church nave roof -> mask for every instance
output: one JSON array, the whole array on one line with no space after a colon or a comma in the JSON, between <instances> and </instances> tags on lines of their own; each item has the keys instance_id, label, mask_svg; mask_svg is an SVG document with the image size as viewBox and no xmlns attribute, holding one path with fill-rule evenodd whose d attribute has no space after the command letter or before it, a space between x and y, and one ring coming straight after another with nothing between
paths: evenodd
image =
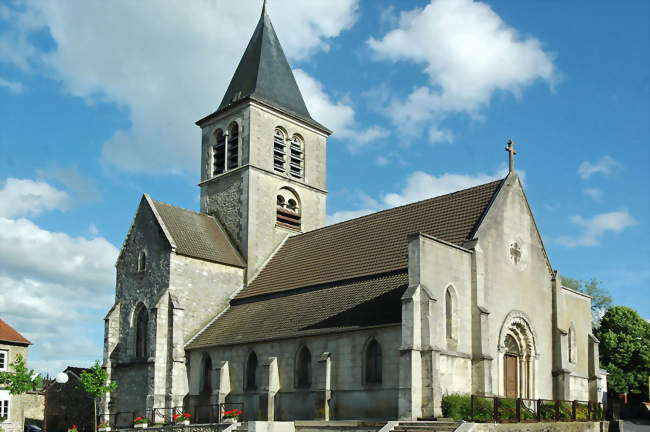
<instances>
[{"instance_id":1,"label":"church nave roof","mask_svg":"<svg viewBox=\"0 0 650 432\"><path fill-rule=\"evenodd\" d=\"M470 239L492 200L504 180L493 182L350 220L288 238L254 280L237 295L237 300L302 288L327 283L383 273L407 268L407 238L409 234L420 232L459 246Z\"/></svg>"}]
</instances>

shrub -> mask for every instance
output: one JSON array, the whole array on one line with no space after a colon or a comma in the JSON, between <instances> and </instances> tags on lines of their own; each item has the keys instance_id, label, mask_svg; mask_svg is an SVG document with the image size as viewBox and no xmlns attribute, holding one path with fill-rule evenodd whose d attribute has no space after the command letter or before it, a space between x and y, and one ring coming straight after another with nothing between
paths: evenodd
<instances>
[{"instance_id":1,"label":"shrub","mask_svg":"<svg viewBox=\"0 0 650 432\"><path fill-rule=\"evenodd\" d=\"M443 396L441 404L444 417L452 418L455 420L462 420L471 421L471 396L464 394L449 394ZM493 404L492 399L485 399L480 397L475 399L474 414L474 419L478 421L486 421L492 419L492 414Z\"/></svg>"}]
</instances>

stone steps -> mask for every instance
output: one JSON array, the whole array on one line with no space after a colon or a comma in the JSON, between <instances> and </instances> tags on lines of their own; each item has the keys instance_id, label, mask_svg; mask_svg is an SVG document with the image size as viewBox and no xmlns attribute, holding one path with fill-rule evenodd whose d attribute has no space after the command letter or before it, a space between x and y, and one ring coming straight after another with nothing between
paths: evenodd
<instances>
[{"instance_id":1,"label":"stone steps","mask_svg":"<svg viewBox=\"0 0 650 432\"><path fill-rule=\"evenodd\" d=\"M438 421L428 421L406 422L399 422L397 426L396 425L392 432L448 432L455 431L460 424L460 422L456 422L450 419L442 419Z\"/></svg>"}]
</instances>

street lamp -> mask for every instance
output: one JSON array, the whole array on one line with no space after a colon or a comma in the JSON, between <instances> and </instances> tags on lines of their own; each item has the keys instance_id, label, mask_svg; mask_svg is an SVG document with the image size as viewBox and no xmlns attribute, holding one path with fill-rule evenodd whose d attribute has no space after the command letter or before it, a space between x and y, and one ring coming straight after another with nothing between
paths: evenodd
<instances>
[{"instance_id":1,"label":"street lamp","mask_svg":"<svg viewBox=\"0 0 650 432\"><path fill-rule=\"evenodd\" d=\"M50 382L47 386L45 390L44 412L43 427L43 432L47 432L47 404L49 392L50 388L55 382L59 384L64 384L68 382L69 377L66 372L61 372L56 375L54 382Z\"/></svg>"}]
</instances>

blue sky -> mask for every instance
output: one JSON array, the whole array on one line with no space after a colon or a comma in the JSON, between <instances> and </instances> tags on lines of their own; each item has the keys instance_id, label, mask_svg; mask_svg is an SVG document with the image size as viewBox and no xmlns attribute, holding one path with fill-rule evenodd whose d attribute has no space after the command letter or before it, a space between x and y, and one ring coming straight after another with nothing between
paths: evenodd
<instances>
[{"instance_id":1,"label":"blue sky","mask_svg":"<svg viewBox=\"0 0 650 432\"><path fill-rule=\"evenodd\" d=\"M583 279L598 278L617 303L633 307L650 320L649 142L648 1L517 2L337 0L269 0L270 15L313 117L335 131L328 143L328 221L333 222L474 185L502 176L506 168L505 142L512 137L517 148L516 168L524 175L526 191L552 263L563 275ZM261 5L259 0L241 0L234 9L229 1L195 1L191 2L3 1L0 6L0 316L33 341L29 364L38 370L54 372L68 365L85 365L102 356L103 317L114 299L114 261L142 194L186 208L198 209L200 130L193 123L217 107L258 18Z\"/></svg>"}]
</instances>

